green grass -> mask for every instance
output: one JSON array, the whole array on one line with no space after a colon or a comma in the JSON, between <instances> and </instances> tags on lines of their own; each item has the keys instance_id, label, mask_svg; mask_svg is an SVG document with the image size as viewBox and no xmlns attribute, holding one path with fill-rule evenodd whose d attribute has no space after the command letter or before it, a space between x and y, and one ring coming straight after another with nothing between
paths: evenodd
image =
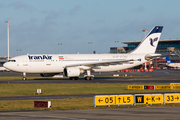
<instances>
[{"instance_id":1,"label":"green grass","mask_svg":"<svg viewBox=\"0 0 180 120\"><path fill-rule=\"evenodd\" d=\"M144 93L164 92L180 92L180 90L128 90L127 87L129 85L169 85L169 83L127 83L19 83L21 84L15 83L2 83L4 84L0 84L0 96L31 96L35 95L37 89L41 89L42 94L40 95L67 95L86 94L105 94L132 93Z\"/></svg>"},{"instance_id":2,"label":"green grass","mask_svg":"<svg viewBox=\"0 0 180 120\"><path fill-rule=\"evenodd\" d=\"M50 99L53 110L67 110L72 109L70 110L75 109L86 109L93 108L93 98L78 98L74 99L75 98L71 99ZM34 100L16 100L12 101L0 101L0 111L9 110L48 110L48 108L34 108Z\"/></svg>"},{"instance_id":3,"label":"green grass","mask_svg":"<svg viewBox=\"0 0 180 120\"><path fill-rule=\"evenodd\" d=\"M46 80L51 79L51 80L54 79L70 79L68 77L58 78L48 77L34 76L27 76L27 79L30 80L44 80L48 79ZM0 80L22 80L23 77L21 76L2 76L1 75ZM135 76L129 75L131 76L117 76L121 78L123 77L127 77L125 78L130 77L138 77L136 78L141 77L152 77L148 75L142 76ZM114 76L96 76L96 78L100 78L98 77L103 78L111 78ZM81 78L85 78L82 76L78 77Z\"/></svg>"},{"instance_id":4,"label":"green grass","mask_svg":"<svg viewBox=\"0 0 180 120\"><path fill-rule=\"evenodd\" d=\"M0 80L22 80L23 77L21 76L2 76L1 75ZM40 79L53 79L53 77L46 77L36 76L38 77L31 76L27 76L27 79L31 80Z\"/></svg>"},{"instance_id":5,"label":"green grass","mask_svg":"<svg viewBox=\"0 0 180 120\"><path fill-rule=\"evenodd\" d=\"M8 80L15 79L13 80L18 80L23 77L16 77L12 76L14 77L0 77L1 80L7 80L7 83L4 83L0 84L0 97L9 96L34 96L36 92L36 89L41 89L42 93L41 95L66 95L87 94L106 94L135 93L146 93L167 92L180 92L180 90L128 90L127 87L129 85L169 85L169 83L8 83ZM63 110L84 109L91 109L112 108L130 108L145 107L145 105L136 105L138 106L124 105L117 106L115 105L110 107L104 106L99 106L95 108L94 107L93 102L94 104L93 98L76 98L78 99L72 98L74 99L51 99L52 107L53 110ZM12 100L10 101L0 101L0 111L7 110L48 110L50 109L44 108L34 108L33 100ZM150 106L151 107L176 106L180 106L180 104L170 104L162 105L159 104ZM27 79L43 79L40 77L30 77Z\"/></svg>"},{"instance_id":6,"label":"green grass","mask_svg":"<svg viewBox=\"0 0 180 120\"><path fill-rule=\"evenodd\" d=\"M107 106L100 106L94 107L93 100L94 102L93 98L75 98L71 99L48 99L50 102L51 100L52 110L69 110L86 109L104 109L121 108L134 108L147 107L147 106L143 104L137 105L119 105L121 106L113 105L109 107ZM0 101L0 111L20 110L51 110L48 108L34 108L34 100L15 100L13 101ZM174 103L176 104L168 104L162 105L160 104L148 105L148 107L179 107L180 105L180 104Z\"/></svg>"}]
</instances>

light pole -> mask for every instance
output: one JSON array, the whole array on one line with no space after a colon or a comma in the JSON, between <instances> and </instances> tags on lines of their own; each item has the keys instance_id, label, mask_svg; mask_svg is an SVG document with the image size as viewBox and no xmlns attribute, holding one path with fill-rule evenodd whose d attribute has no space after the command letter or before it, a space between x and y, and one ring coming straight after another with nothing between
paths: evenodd
<instances>
[{"instance_id":1,"label":"light pole","mask_svg":"<svg viewBox=\"0 0 180 120\"><path fill-rule=\"evenodd\" d=\"M117 49L119 41L115 41L116 52L117 54ZM117 44L116 45L116 43L117 43Z\"/></svg>"},{"instance_id":2,"label":"light pole","mask_svg":"<svg viewBox=\"0 0 180 120\"><path fill-rule=\"evenodd\" d=\"M145 34L145 39L146 37L146 31L149 31L146 29L141 30L144 32L145 32L144 36ZM145 68L144 68L146 71L147 67L147 63L145 61Z\"/></svg>"},{"instance_id":3,"label":"light pole","mask_svg":"<svg viewBox=\"0 0 180 120\"><path fill-rule=\"evenodd\" d=\"M90 42L88 42L88 55L90 52L90 44L89 46Z\"/></svg>"},{"instance_id":4,"label":"light pole","mask_svg":"<svg viewBox=\"0 0 180 120\"><path fill-rule=\"evenodd\" d=\"M17 51L17 56L20 55L21 55L21 49L17 50L19 49L15 50ZM18 53L19 50L19 55Z\"/></svg>"},{"instance_id":5,"label":"light pole","mask_svg":"<svg viewBox=\"0 0 180 120\"><path fill-rule=\"evenodd\" d=\"M91 55L92 53L92 41L91 43Z\"/></svg>"},{"instance_id":6,"label":"light pole","mask_svg":"<svg viewBox=\"0 0 180 120\"><path fill-rule=\"evenodd\" d=\"M18 55L18 48L17 50L17 57Z\"/></svg>"},{"instance_id":7,"label":"light pole","mask_svg":"<svg viewBox=\"0 0 180 120\"><path fill-rule=\"evenodd\" d=\"M90 46L90 52L92 55L92 42L88 42L88 43Z\"/></svg>"},{"instance_id":8,"label":"light pole","mask_svg":"<svg viewBox=\"0 0 180 120\"><path fill-rule=\"evenodd\" d=\"M59 53L59 46L60 44L58 42L58 55Z\"/></svg>"},{"instance_id":9,"label":"light pole","mask_svg":"<svg viewBox=\"0 0 180 120\"><path fill-rule=\"evenodd\" d=\"M61 46L61 55L62 53L62 43L60 44Z\"/></svg>"},{"instance_id":10,"label":"light pole","mask_svg":"<svg viewBox=\"0 0 180 120\"><path fill-rule=\"evenodd\" d=\"M9 61L9 22L11 21L5 21L7 24L7 45L8 49L7 47L8 54L8 58L7 58Z\"/></svg>"},{"instance_id":11,"label":"light pole","mask_svg":"<svg viewBox=\"0 0 180 120\"><path fill-rule=\"evenodd\" d=\"M60 44L61 46L61 55L62 53L62 43L58 43L58 54L60 54L59 49L60 51Z\"/></svg>"},{"instance_id":12,"label":"light pole","mask_svg":"<svg viewBox=\"0 0 180 120\"><path fill-rule=\"evenodd\" d=\"M145 39L146 37L146 31L148 31L148 29L144 29L141 31L145 32Z\"/></svg>"}]
</instances>

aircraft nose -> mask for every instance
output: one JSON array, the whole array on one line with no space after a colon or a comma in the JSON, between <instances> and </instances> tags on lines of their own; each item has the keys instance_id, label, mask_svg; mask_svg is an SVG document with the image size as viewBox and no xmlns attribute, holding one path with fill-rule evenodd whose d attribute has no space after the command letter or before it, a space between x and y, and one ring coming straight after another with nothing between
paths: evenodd
<instances>
[{"instance_id":1,"label":"aircraft nose","mask_svg":"<svg viewBox=\"0 0 180 120\"><path fill-rule=\"evenodd\" d=\"M3 68L4 67L8 69L8 65L9 66L7 62L3 64Z\"/></svg>"}]
</instances>

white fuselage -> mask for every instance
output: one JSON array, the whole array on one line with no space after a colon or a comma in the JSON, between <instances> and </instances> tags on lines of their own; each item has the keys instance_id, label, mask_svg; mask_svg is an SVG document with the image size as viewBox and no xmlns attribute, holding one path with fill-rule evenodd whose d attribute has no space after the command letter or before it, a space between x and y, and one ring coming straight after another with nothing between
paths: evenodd
<instances>
[{"instance_id":1,"label":"white fuselage","mask_svg":"<svg viewBox=\"0 0 180 120\"><path fill-rule=\"evenodd\" d=\"M11 57L12 62L5 63L4 65L5 67L10 69L11 70L19 72L32 73L59 73L63 72L63 71L66 66L70 66L76 64L92 63L105 62L118 60L135 59L139 59L141 60L130 61L126 63L118 64L114 65L100 66L91 67L93 72L107 72L120 70L129 68L142 64L146 62L145 57L144 59L145 54L42 54L40 55L36 54L34 55L24 55L12 58ZM90 69L86 66L82 66L76 66L79 68L84 70L86 69Z\"/></svg>"},{"instance_id":2,"label":"white fuselage","mask_svg":"<svg viewBox=\"0 0 180 120\"><path fill-rule=\"evenodd\" d=\"M180 63L167 63L166 65L170 67L176 67L180 68Z\"/></svg>"},{"instance_id":3,"label":"white fuselage","mask_svg":"<svg viewBox=\"0 0 180 120\"><path fill-rule=\"evenodd\" d=\"M158 56L156 55L158 54L154 54L156 50L163 27L164 26L155 26L138 46L132 51L126 54L55 54L27 55L19 56L12 58L2 66L6 68L13 71L22 72L23 74L23 80L26 80L26 73L42 73L41 76L50 76L51 72L53 74L61 73L63 72L65 76L70 77L70 80L78 80L80 75L81 74L87 72L87 75L84 75L85 80L93 80L95 75L91 75L91 72L107 72L120 70L134 67L142 64L151 59Z\"/></svg>"}]
</instances>

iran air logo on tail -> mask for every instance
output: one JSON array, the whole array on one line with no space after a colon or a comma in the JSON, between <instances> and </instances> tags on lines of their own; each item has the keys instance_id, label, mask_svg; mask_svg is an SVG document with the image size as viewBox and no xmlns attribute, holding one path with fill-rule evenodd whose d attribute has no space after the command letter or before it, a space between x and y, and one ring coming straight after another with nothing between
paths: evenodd
<instances>
[{"instance_id":1,"label":"iran air logo on tail","mask_svg":"<svg viewBox=\"0 0 180 120\"><path fill-rule=\"evenodd\" d=\"M150 37L150 42L151 46L156 47L152 44L159 39L157 38L159 37L157 37L153 39L151 38Z\"/></svg>"}]
</instances>

